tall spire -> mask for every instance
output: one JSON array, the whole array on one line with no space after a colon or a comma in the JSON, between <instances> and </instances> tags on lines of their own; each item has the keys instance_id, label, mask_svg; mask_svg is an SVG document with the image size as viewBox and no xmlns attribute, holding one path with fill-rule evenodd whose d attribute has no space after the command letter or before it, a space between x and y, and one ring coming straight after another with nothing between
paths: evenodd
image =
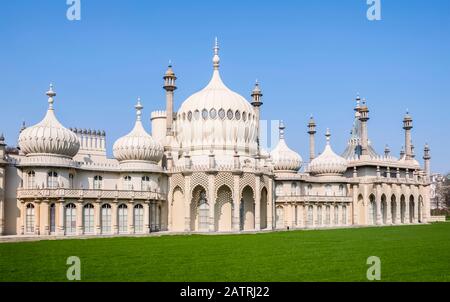
<instances>
[{"instance_id":1,"label":"tall spire","mask_svg":"<svg viewBox=\"0 0 450 302\"><path fill-rule=\"evenodd\" d=\"M48 97L49 108L47 109L52 110L53 110L54 96L55 98L56 94L53 88L53 84L50 84L49 90L46 93L46 94L49 98Z\"/></svg>"},{"instance_id":2,"label":"tall spire","mask_svg":"<svg viewBox=\"0 0 450 302\"><path fill-rule=\"evenodd\" d=\"M215 41L215 45L213 49L214 51L213 64L214 70L218 70L219 69L220 63L219 50L220 50L218 42L218 38L216 36Z\"/></svg>"},{"instance_id":3,"label":"tall spire","mask_svg":"<svg viewBox=\"0 0 450 302\"><path fill-rule=\"evenodd\" d=\"M285 127L286 129L284 122L281 120L279 123L279 138L280 140L284 140L285 136L284 138L285 132Z\"/></svg>"},{"instance_id":4,"label":"tall spire","mask_svg":"<svg viewBox=\"0 0 450 302\"><path fill-rule=\"evenodd\" d=\"M329 147L330 143L331 135L330 130L331 129L327 128L325 136L326 136L326 143Z\"/></svg>"},{"instance_id":5,"label":"tall spire","mask_svg":"<svg viewBox=\"0 0 450 302\"><path fill-rule=\"evenodd\" d=\"M141 103L141 99L142 98L138 97L137 104L135 105L136 113L136 120L137 122L141 122L142 118L142 111L144 107L143 107Z\"/></svg>"}]
</instances>

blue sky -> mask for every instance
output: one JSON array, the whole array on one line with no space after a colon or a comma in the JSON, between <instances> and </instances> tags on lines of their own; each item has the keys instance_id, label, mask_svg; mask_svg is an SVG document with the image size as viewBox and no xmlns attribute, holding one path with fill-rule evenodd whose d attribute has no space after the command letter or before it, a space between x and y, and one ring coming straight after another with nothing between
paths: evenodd
<instances>
[{"instance_id":1,"label":"blue sky","mask_svg":"<svg viewBox=\"0 0 450 302\"><path fill-rule=\"evenodd\" d=\"M418 157L422 161L423 147L427 141L432 149L432 167L435 172L448 172L450 168L448 132L450 128L449 102L450 88L450 0L414 1L382 0L382 21L369 22L366 17L367 5L365 0L207 1L82 0L81 21L68 21L66 17L67 0L2 0L0 12L0 79L1 103L0 132L4 132L8 144L15 145L22 119L29 125L41 121L47 106L45 92L50 82L54 82L58 95L56 101L57 116L66 127L104 129L107 133L109 150L117 138L129 132L135 119L133 106L138 95L142 97L148 128L150 112L164 107L165 102L161 79L170 58L179 79L176 94L176 108L190 95L206 85L211 75L212 44L215 36L219 37L221 48L221 72L226 85L248 98L256 78L260 80L264 94L263 120L285 120L289 145L308 159L308 139L305 126L312 112L318 125L318 150L322 150L325 140L323 135L327 127L331 128L333 148L340 153L344 150L352 124L354 99L358 92L367 99L370 110L369 135L377 151L381 153L387 143L397 156L404 141L402 118L408 107L414 119L413 139Z\"/></svg>"}]
</instances>

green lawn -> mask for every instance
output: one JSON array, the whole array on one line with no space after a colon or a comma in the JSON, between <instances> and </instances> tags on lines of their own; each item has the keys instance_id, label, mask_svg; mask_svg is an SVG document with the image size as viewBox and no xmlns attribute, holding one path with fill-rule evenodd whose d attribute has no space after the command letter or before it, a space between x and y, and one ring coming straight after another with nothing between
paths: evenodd
<instances>
[{"instance_id":1,"label":"green lawn","mask_svg":"<svg viewBox=\"0 0 450 302\"><path fill-rule=\"evenodd\" d=\"M202 236L172 236L137 238L124 238L48 241L0 244L0 281L65 281L67 268L66 259L70 256L78 256L81 260L83 281L366 281L367 260L369 256L380 256L382 267L382 281L450 281L450 222L431 225L377 228L331 230L315 231L296 231L250 235Z\"/></svg>"}]
</instances>

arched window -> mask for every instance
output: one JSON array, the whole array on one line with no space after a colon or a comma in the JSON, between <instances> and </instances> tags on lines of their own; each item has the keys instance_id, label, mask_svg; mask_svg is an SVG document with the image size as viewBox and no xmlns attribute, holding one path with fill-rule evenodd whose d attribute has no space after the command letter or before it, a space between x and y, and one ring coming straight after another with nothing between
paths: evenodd
<instances>
[{"instance_id":1,"label":"arched window","mask_svg":"<svg viewBox=\"0 0 450 302\"><path fill-rule=\"evenodd\" d=\"M313 224L313 206L308 206L307 219L307 224L308 226L312 226Z\"/></svg>"},{"instance_id":2,"label":"arched window","mask_svg":"<svg viewBox=\"0 0 450 302\"><path fill-rule=\"evenodd\" d=\"M325 195L328 196L332 196L332 186L328 184L325 186Z\"/></svg>"},{"instance_id":3,"label":"arched window","mask_svg":"<svg viewBox=\"0 0 450 302\"><path fill-rule=\"evenodd\" d=\"M283 189L282 184L277 184L276 187L276 195L278 196L282 196L283 194Z\"/></svg>"},{"instance_id":4,"label":"arched window","mask_svg":"<svg viewBox=\"0 0 450 302\"><path fill-rule=\"evenodd\" d=\"M135 232L138 233L142 233L144 230L144 209L142 205L139 204L134 207L134 224Z\"/></svg>"},{"instance_id":5,"label":"arched window","mask_svg":"<svg viewBox=\"0 0 450 302\"><path fill-rule=\"evenodd\" d=\"M205 109L203 109L202 112L202 118L205 120L207 120L208 116L208 111Z\"/></svg>"},{"instance_id":6,"label":"arched window","mask_svg":"<svg viewBox=\"0 0 450 302\"><path fill-rule=\"evenodd\" d=\"M305 195L312 195L312 190L313 188L311 184L309 184L305 189Z\"/></svg>"},{"instance_id":7,"label":"arched window","mask_svg":"<svg viewBox=\"0 0 450 302\"><path fill-rule=\"evenodd\" d=\"M107 234L111 233L111 206L108 204L104 204L101 209L101 224L102 234Z\"/></svg>"},{"instance_id":8,"label":"arched window","mask_svg":"<svg viewBox=\"0 0 450 302\"><path fill-rule=\"evenodd\" d=\"M58 187L58 173L54 171L50 171L49 173L48 171L47 183L47 187L51 189L54 189Z\"/></svg>"},{"instance_id":9,"label":"arched window","mask_svg":"<svg viewBox=\"0 0 450 302\"><path fill-rule=\"evenodd\" d=\"M318 206L317 209L317 225L320 226L322 225L322 206Z\"/></svg>"},{"instance_id":10,"label":"arched window","mask_svg":"<svg viewBox=\"0 0 450 302\"><path fill-rule=\"evenodd\" d=\"M86 234L90 234L94 233L94 206L91 204L86 204L84 207L83 212L84 210L83 216L84 214L84 233Z\"/></svg>"},{"instance_id":11,"label":"arched window","mask_svg":"<svg viewBox=\"0 0 450 302\"><path fill-rule=\"evenodd\" d=\"M50 205L50 231L51 233L55 233L56 231L56 206L54 203Z\"/></svg>"},{"instance_id":12,"label":"arched window","mask_svg":"<svg viewBox=\"0 0 450 302\"><path fill-rule=\"evenodd\" d=\"M127 232L128 218L128 209L126 205L125 204L121 204L118 209L118 219L119 233L125 233Z\"/></svg>"},{"instance_id":13,"label":"arched window","mask_svg":"<svg viewBox=\"0 0 450 302\"><path fill-rule=\"evenodd\" d=\"M214 108L210 110L210 118L212 119L216 119L217 115L217 113L216 108L215 110Z\"/></svg>"},{"instance_id":14,"label":"arched window","mask_svg":"<svg viewBox=\"0 0 450 302\"><path fill-rule=\"evenodd\" d=\"M69 174L69 188L72 189L74 188L74 176L73 174Z\"/></svg>"},{"instance_id":15,"label":"arched window","mask_svg":"<svg viewBox=\"0 0 450 302\"><path fill-rule=\"evenodd\" d=\"M225 117L225 110L224 109L220 109L218 113L219 114L219 118L223 120Z\"/></svg>"},{"instance_id":16,"label":"arched window","mask_svg":"<svg viewBox=\"0 0 450 302\"><path fill-rule=\"evenodd\" d=\"M347 225L347 207L344 205L342 208L342 223L343 225Z\"/></svg>"},{"instance_id":17,"label":"arched window","mask_svg":"<svg viewBox=\"0 0 450 302\"><path fill-rule=\"evenodd\" d=\"M339 208L340 207L336 206L334 208L334 225L339 225Z\"/></svg>"},{"instance_id":18,"label":"arched window","mask_svg":"<svg viewBox=\"0 0 450 302\"><path fill-rule=\"evenodd\" d=\"M345 196L345 190L344 185L340 184L342 185L339 185L339 195L341 196Z\"/></svg>"},{"instance_id":19,"label":"arched window","mask_svg":"<svg viewBox=\"0 0 450 302\"><path fill-rule=\"evenodd\" d=\"M65 224L66 234L75 234L76 232L76 207L73 203L69 203L71 204L66 205L65 210Z\"/></svg>"},{"instance_id":20,"label":"arched window","mask_svg":"<svg viewBox=\"0 0 450 302\"><path fill-rule=\"evenodd\" d=\"M297 193L297 183L293 182L292 184L291 182L291 195L296 195Z\"/></svg>"},{"instance_id":21,"label":"arched window","mask_svg":"<svg viewBox=\"0 0 450 302\"><path fill-rule=\"evenodd\" d=\"M235 116L236 120L240 120L241 118L241 116L240 111L236 111L235 114Z\"/></svg>"},{"instance_id":22,"label":"arched window","mask_svg":"<svg viewBox=\"0 0 450 302\"><path fill-rule=\"evenodd\" d=\"M141 190L144 191L150 191L151 189L150 181L150 177L148 176L143 176L141 182Z\"/></svg>"},{"instance_id":23,"label":"arched window","mask_svg":"<svg viewBox=\"0 0 450 302\"><path fill-rule=\"evenodd\" d=\"M27 188L30 189L34 189L35 187L35 172L33 171L29 171L27 174Z\"/></svg>"},{"instance_id":24,"label":"arched window","mask_svg":"<svg viewBox=\"0 0 450 302\"><path fill-rule=\"evenodd\" d=\"M94 176L93 189L96 190L101 190L103 185L103 177L98 175L96 176Z\"/></svg>"},{"instance_id":25,"label":"arched window","mask_svg":"<svg viewBox=\"0 0 450 302\"><path fill-rule=\"evenodd\" d=\"M34 233L35 223L35 209L33 204L28 204L26 208L26 233Z\"/></svg>"},{"instance_id":26,"label":"arched window","mask_svg":"<svg viewBox=\"0 0 450 302\"><path fill-rule=\"evenodd\" d=\"M369 214L368 212L369 218L369 225L375 225L376 223L377 212L375 198L372 194L370 197L369 208Z\"/></svg>"},{"instance_id":27,"label":"arched window","mask_svg":"<svg viewBox=\"0 0 450 302\"><path fill-rule=\"evenodd\" d=\"M325 223L326 225L330 225L330 206L326 206L326 214Z\"/></svg>"},{"instance_id":28,"label":"arched window","mask_svg":"<svg viewBox=\"0 0 450 302\"><path fill-rule=\"evenodd\" d=\"M234 115L232 110L231 109L227 111L227 118L230 120L232 120Z\"/></svg>"},{"instance_id":29,"label":"arched window","mask_svg":"<svg viewBox=\"0 0 450 302\"><path fill-rule=\"evenodd\" d=\"M123 180L123 184L124 190L133 190L132 181L132 180L131 176L125 176Z\"/></svg>"}]
</instances>

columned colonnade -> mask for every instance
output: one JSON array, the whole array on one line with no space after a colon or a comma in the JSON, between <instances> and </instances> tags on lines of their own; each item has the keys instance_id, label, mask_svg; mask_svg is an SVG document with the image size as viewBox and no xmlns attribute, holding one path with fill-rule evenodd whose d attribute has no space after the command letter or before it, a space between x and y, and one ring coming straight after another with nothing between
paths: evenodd
<instances>
[{"instance_id":1,"label":"columned colonnade","mask_svg":"<svg viewBox=\"0 0 450 302\"><path fill-rule=\"evenodd\" d=\"M157 231L167 230L167 209L167 203L163 201L115 201L111 200L107 201L51 200L21 200L21 220L20 222L22 235L56 235L60 236L69 235L105 235L128 234L144 234Z\"/></svg>"}]
</instances>

